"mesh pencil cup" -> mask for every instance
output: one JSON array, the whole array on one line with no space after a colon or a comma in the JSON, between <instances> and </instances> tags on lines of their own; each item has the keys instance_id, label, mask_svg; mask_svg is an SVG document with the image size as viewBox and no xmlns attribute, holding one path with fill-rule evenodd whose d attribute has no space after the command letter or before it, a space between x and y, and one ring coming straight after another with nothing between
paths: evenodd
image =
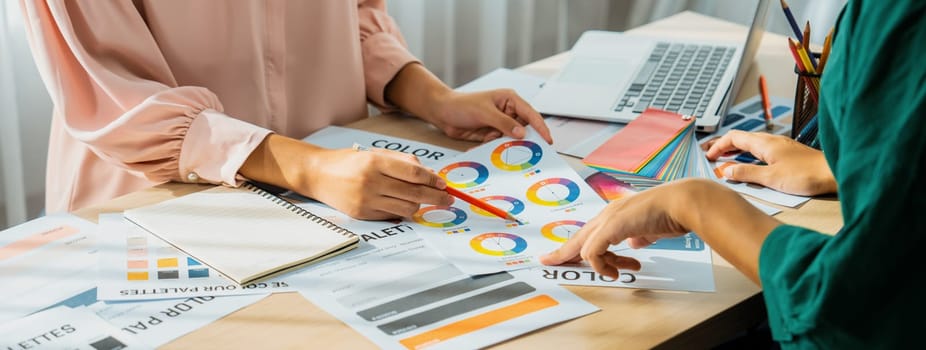
<instances>
[{"instance_id":1,"label":"mesh pencil cup","mask_svg":"<svg viewBox=\"0 0 926 350\"><path fill-rule=\"evenodd\" d=\"M818 106L820 80L821 74L811 74L806 72L802 72L795 66L794 71L798 76L795 92L792 120L792 125L791 134L792 138L796 138L803 129L806 124L817 114ZM813 53L818 62L820 54Z\"/></svg>"}]
</instances>

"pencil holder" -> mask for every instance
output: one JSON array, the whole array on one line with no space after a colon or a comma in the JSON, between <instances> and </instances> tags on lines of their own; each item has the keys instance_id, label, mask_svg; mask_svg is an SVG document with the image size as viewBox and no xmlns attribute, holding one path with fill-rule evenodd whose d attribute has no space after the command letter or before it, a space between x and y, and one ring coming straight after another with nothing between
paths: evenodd
<instances>
[{"instance_id":1,"label":"pencil holder","mask_svg":"<svg viewBox=\"0 0 926 350\"><path fill-rule=\"evenodd\" d=\"M818 106L820 81L821 75L802 72L795 66L794 71L798 78L796 84L795 94L792 118L792 123L791 136L796 139L808 124L817 114ZM813 55L819 59L819 54L815 53ZM811 138L816 135L810 135ZM813 130L814 134L817 130Z\"/></svg>"}]
</instances>

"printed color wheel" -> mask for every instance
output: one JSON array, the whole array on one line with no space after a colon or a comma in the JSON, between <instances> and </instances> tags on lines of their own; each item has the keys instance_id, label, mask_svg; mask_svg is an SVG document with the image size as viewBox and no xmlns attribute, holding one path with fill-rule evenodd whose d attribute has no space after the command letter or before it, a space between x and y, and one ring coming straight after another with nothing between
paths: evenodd
<instances>
[{"instance_id":1,"label":"printed color wheel","mask_svg":"<svg viewBox=\"0 0 926 350\"><path fill-rule=\"evenodd\" d=\"M543 154L542 149L534 142L522 140L516 140L503 143L494 149L490 157L493 165L500 169L508 171L517 171L531 168L539 162Z\"/></svg>"},{"instance_id":2,"label":"printed color wheel","mask_svg":"<svg viewBox=\"0 0 926 350\"><path fill-rule=\"evenodd\" d=\"M501 195L494 195L492 196L482 197L481 200L488 202L503 210L505 210L513 215L516 215L522 212L526 208L523 202L513 197ZM470 209L477 214L489 217L494 217L496 216L474 205L470 205ZM506 205L496 205L490 202L493 201L503 201L509 203Z\"/></svg>"},{"instance_id":3,"label":"printed color wheel","mask_svg":"<svg viewBox=\"0 0 926 350\"><path fill-rule=\"evenodd\" d=\"M549 223L545 225L541 228L541 232L544 237L553 241L561 243L565 242L576 232L582 227L583 227L585 223L581 221L571 220L562 220Z\"/></svg>"},{"instance_id":4,"label":"printed color wheel","mask_svg":"<svg viewBox=\"0 0 926 350\"><path fill-rule=\"evenodd\" d=\"M487 168L482 164L476 162L464 161L450 164L439 171L438 175L445 179L449 185L455 188L467 188L476 186L482 184L487 180L489 173Z\"/></svg>"},{"instance_id":5,"label":"printed color wheel","mask_svg":"<svg viewBox=\"0 0 926 350\"><path fill-rule=\"evenodd\" d=\"M413 215L413 220L420 224L425 226L443 228L456 226L461 224L465 221L467 217L464 211L455 207L445 206L429 206L421 209Z\"/></svg>"},{"instance_id":6,"label":"printed color wheel","mask_svg":"<svg viewBox=\"0 0 926 350\"><path fill-rule=\"evenodd\" d=\"M529 201L545 206L559 206L568 204L578 199L580 192L578 185L569 179L561 178L552 178L537 182L528 189L526 194Z\"/></svg>"},{"instance_id":7,"label":"printed color wheel","mask_svg":"<svg viewBox=\"0 0 926 350\"><path fill-rule=\"evenodd\" d=\"M481 254L493 256L504 256L515 255L523 252L527 249L527 244L526 240L519 236L506 233L497 233L493 232L479 235L473 238L470 242L472 249Z\"/></svg>"}]
</instances>

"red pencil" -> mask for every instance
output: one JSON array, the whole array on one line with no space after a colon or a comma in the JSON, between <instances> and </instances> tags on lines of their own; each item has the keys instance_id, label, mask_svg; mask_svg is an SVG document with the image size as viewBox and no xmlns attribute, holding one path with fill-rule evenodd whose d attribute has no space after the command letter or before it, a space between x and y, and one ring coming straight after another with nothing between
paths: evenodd
<instances>
[{"instance_id":1,"label":"red pencil","mask_svg":"<svg viewBox=\"0 0 926 350\"><path fill-rule=\"evenodd\" d=\"M764 75L759 75L759 84L760 96L765 116L766 130L773 130L771 107L767 89L767 84Z\"/></svg>"},{"instance_id":2,"label":"red pencil","mask_svg":"<svg viewBox=\"0 0 926 350\"><path fill-rule=\"evenodd\" d=\"M492 205L486 202L450 186L447 186L445 189L449 194L484 210L494 215L507 220L517 222L520 224L524 224L520 220L508 212Z\"/></svg>"},{"instance_id":3,"label":"red pencil","mask_svg":"<svg viewBox=\"0 0 926 350\"><path fill-rule=\"evenodd\" d=\"M799 53L798 53L796 45L800 45L788 37L789 47L797 66L800 73L806 73L808 72L802 61ZM818 91L817 87L809 77L803 75L799 77L804 78L805 84L810 91L810 96L816 104L818 101Z\"/></svg>"}]
</instances>

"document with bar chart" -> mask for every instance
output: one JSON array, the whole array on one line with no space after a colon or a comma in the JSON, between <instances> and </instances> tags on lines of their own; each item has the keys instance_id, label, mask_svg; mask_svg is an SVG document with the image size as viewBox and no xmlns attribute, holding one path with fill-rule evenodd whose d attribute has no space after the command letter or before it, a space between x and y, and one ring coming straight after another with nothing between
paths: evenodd
<instances>
[{"instance_id":1,"label":"document with bar chart","mask_svg":"<svg viewBox=\"0 0 926 350\"><path fill-rule=\"evenodd\" d=\"M381 347L392 349L413 349L425 347L437 349L479 348L494 344L534 330L575 318L597 311L597 307L582 300L567 290L528 271L505 272L479 276L466 275L428 246L406 224L359 221L343 217L344 225L363 238L364 243L353 251L290 276L300 293L315 304L346 323ZM303 203L322 215L344 215L320 205Z\"/></svg>"},{"instance_id":2,"label":"document with bar chart","mask_svg":"<svg viewBox=\"0 0 926 350\"><path fill-rule=\"evenodd\" d=\"M90 222L69 214L51 214L46 216L0 231L0 279L3 283L0 293L0 300L4 300L4 306L0 310L0 323L18 318L59 304L63 305L74 306L71 299L78 295L86 299L95 300L94 282L96 273L96 247L95 243L97 226Z\"/></svg>"},{"instance_id":3,"label":"document with bar chart","mask_svg":"<svg viewBox=\"0 0 926 350\"><path fill-rule=\"evenodd\" d=\"M287 282L280 279L274 279L242 286L217 274L210 268L131 222L125 220L121 214L100 214L99 257L99 280L97 294L99 300L115 301L126 300L144 300L204 296L239 295L292 291Z\"/></svg>"}]
</instances>

